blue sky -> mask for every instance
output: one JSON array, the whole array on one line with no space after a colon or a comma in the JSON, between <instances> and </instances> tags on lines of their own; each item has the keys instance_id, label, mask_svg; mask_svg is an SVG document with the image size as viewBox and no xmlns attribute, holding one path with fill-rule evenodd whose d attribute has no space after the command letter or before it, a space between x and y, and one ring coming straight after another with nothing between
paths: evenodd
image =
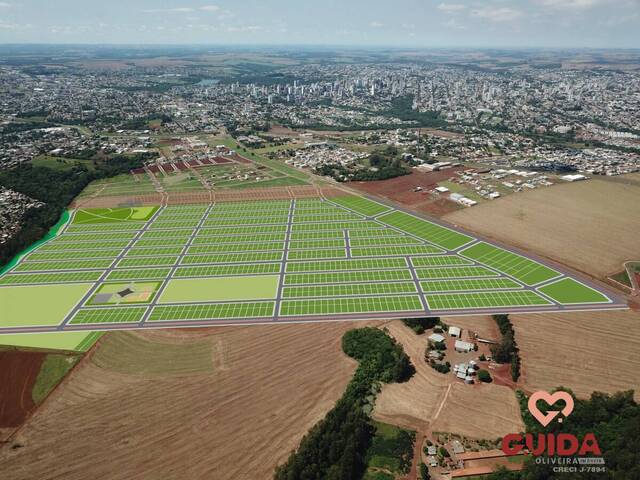
<instances>
[{"instance_id":1,"label":"blue sky","mask_svg":"<svg viewBox=\"0 0 640 480\"><path fill-rule=\"evenodd\" d=\"M269 44L446 47L604 47L640 48L640 0L496 0L474 1L457 0L443 1L417 0L217 0L0 0L0 43L96 43L147 44Z\"/></svg>"}]
</instances>

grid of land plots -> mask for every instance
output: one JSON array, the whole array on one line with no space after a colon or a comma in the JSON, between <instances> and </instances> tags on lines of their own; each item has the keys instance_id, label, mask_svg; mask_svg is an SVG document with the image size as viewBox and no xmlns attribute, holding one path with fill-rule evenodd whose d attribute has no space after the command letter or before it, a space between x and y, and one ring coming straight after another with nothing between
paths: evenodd
<instances>
[{"instance_id":1,"label":"grid of land plots","mask_svg":"<svg viewBox=\"0 0 640 480\"><path fill-rule=\"evenodd\" d=\"M127 328L404 317L450 314L463 314L621 307L620 301L537 260L478 239L469 234L359 196L345 197L169 206L79 210L72 212L71 219L56 236L30 251L0 277L0 333L38 331Z\"/></svg>"}]
</instances>

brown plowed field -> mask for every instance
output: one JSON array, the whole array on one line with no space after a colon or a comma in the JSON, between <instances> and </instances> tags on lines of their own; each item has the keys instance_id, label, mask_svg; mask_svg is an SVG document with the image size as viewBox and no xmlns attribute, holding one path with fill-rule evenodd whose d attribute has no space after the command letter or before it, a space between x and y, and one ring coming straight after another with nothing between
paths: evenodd
<instances>
[{"instance_id":1,"label":"brown plowed field","mask_svg":"<svg viewBox=\"0 0 640 480\"><path fill-rule=\"evenodd\" d=\"M151 193L153 194L135 195L117 195L93 197L88 197L78 198L71 202L70 208L108 208L132 205L159 205L162 200L162 195L158 193Z\"/></svg>"},{"instance_id":2,"label":"brown plowed field","mask_svg":"<svg viewBox=\"0 0 640 480\"><path fill-rule=\"evenodd\" d=\"M640 200L640 173L610 178L598 177L582 182L570 183L518 193L447 215L443 219L478 233L545 256L599 278L621 270L623 261L637 259L640 255L640 216L637 211Z\"/></svg>"},{"instance_id":3,"label":"brown plowed field","mask_svg":"<svg viewBox=\"0 0 640 480\"><path fill-rule=\"evenodd\" d=\"M386 180L362 182L350 182L348 187L388 199L417 211L437 216L441 216L457 210L463 207L455 203L438 196L433 196L426 191L437 187L438 182L444 181L456 176L454 172L462 170L462 168L452 168L440 171L424 172L413 170L411 174ZM419 192L414 192L415 187L422 187L423 191Z\"/></svg>"},{"instance_id":4,"label":"brown plowed field","mask_svg":"<svg viewBox=\"0 0 640 480\"><path fill-rule=\"evenodd\" d=\"M274 467L285 460L309 428L322 418L342 394L356 366L341 350L341 338L345 331L363 324L337 322L308 325L257 326L194 330L160 330L138 333L114 332L104 338L92 358L82 361L63 388L56 390L17 435L16 441L25 446L17 449L3 448L0 452L0 471L11 472L11 479L164 479L265 479L271 477ZM120 357L128 357L136 361L129 367ZM167 365L167 374L158 371L158 363ZM145 369L143 359L154 364Z\"/></svg>"},{"instance_id":5,"label":"brown plowed field","mask_svg":"<svg viewBox=\"0 0 640 480\"><path fill-rule=\"evenodd\" d=\"M316 198L320 196L320 191L318 187L310 185L267 188L244 189L235 191L231 190L188 192L171 192L166 195L168 205L208 203L212 201L221 202L255 201L266 200L283 200L295 198ZM132 205L161 205L163 196L158 193L143 195L118 195L79 199L72 201L70 208L108 208ZM327 198L346 194L341 190L330 186L322 188L322 194Z\"/></svg>"},{"instance_id":6,"label":"brown plowed field","mask_svg":"<svg viewBox=\"0 0 640 480\"><path fill-rule=\"evenodd\" d=\"M432 369L423 359L428 335L416 335L400 321L393 321L386 324L390 333L404 348L416 368L416 375L406 383L385 385L378 397L374 411L374 417L381 421L420 431L448 431L471 437L485 439L493 439L511 432L521 431L523 426L515 393L509 388L493 384L471 385L464 385L451 374L443 375ZM444 319L448 324L477 330L485 334L485 328L494 328L490 325L491 317L470 317L465 323L465 317Z\"/></svg>"},{"instance_id":7,"label":"brown plowed field","mask_svg":"<svg viewBox=\"0 0 640 480\"><path fill-rule=\"evenodd\" d=\"M0 352L0 429L20 426L33 408L32 390L45 357L45 353L30 352L6 350Z\"/></svg>"},{"instance_id":8,"label":"brown plowed field","mask_svg":"<svg viewBox=\"0 0 640 480\"><path fill-rule=\"evenodd\" d=\"M632 311L551 313L524 315L511 315L523 364L524 384L528 390L550 389L559 386L570 387L579 397L587 397L594 391L614 392L622 390L636 389L635 398L640 401L640 313Z\"/></svg>"}]
</instances>

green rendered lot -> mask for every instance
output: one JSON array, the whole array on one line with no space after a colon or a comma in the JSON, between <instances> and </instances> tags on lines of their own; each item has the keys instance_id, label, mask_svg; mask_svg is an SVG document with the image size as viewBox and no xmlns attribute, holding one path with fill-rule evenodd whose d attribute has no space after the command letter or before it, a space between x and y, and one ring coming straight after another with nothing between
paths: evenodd
<instances>
[{"instance_id":1,"label":"green rendered lot","mask_svg":"<svg viewBox=\"0 0 640 480\"><path fill-rule=\"evenodd\" d=\"M0 327L13 327L31 325L58 325L76 303L80 301L83 296L89 289L92 284L68 284L64 285L50 285L28 286L6 287L0 288Z\"/></svg>"},{"instance_id":2,"label":"green rendered lot","mask_svg":"<svg viewBox=\"0 0 640 480\"><path fill-rule=\"evenodd\" d=\"M556 271L532 260L484 242L481 242L459 252L463 255L499 270L512 276L528 285L533 285L560 275Z\"/></svg>"},{"instance_id":3,"label":"green rendered lot","mask_svg":"<svg viewBox=\"0 0 640 480\"><path fill-rule=\"evenodd\" d=\"M330 201L343 206L367 216L375 216L390 209L390 208L377 202L371 201L363 197L352 195L354 196L343 196L331 198Z\"/></svg>"},{"instance_id":4,"label":"green rendered lot","mask_svg":"<svg viewBox=\"0 0 640 480\"><path fill-rule=\"evenodd\" d=\"M150 316L148 321L194 320L203 319L228 318L243 318L266 317L272 316L275 308L275 302L246 302L244 303L231 303L177 306L159 306L155 307Z\"/></svg>"},{"instance_id":5,"label":"green rendered lot","mask_svg":"<svg viewBox=\"0 0 640 480\"><path fill-rule=\"evenodd\" d=\"M147 206L149 207L112 208L94 209L79 209L76 213L73 220L73 224L102 223L109 223L127 221L146 221L154 214L158 207Z\"/></svg>"},{"instance_id":6,"label":"green rendered lot","mask_svg":"<svg viewBox=\"0 0 640 480\"><path fill-rule=\"evenodd\" d=\"M378 217L379 220L388 225L395 227L431 242L443 248L452 249L458 248L472 240L469 236L456 232L452 230L416 217L400 211L396 211Z\"/></svg>"},{"instance_id":7,"label":"green rendered lot","mask_svg":"<svg viewBox=\"0 0 640 480\"><path fill-rule=\"evenodd\" d=\"M422 310L422 305L418 296L392 296L388 297L365 297L298 300L282 300L280 315L287 316L297 315L330 314L341 314L365 312L367 313L384 312L409 311L417 311Z\"/></svg>"},{"instance_id":8,"label":"green rendered lot","mask_svg":"<svg viewBox=\"0 0 640 480\"><path fill-rule=\"evenodd\" d=\"M416 288L414 282L406 282L402 283L345 284L339 285L317 285L311 286L289 287L284 288L283 293L283 298L294 297L320 297L343 296L368 295L375 294L397 294L416 293Z\"/></svg>"},{"instance_id":9,"label":"green rendered lot","mask_svg":"<svg viewBox=\"0 0 640 480\"><path fill-rule=\"evenodd\" d=\"M59 332L54 333L18 334L4 334L0 335L0 345L6 345L22 347L60 350L67 350L83 352L88 350L101 336L101 332Z\"/></svg>"},{"instance_id":10,"label":"green rendered lot","mask_svg":"<svg viewBox=\"0 0 640 480\"><path fill-rule=\"evenodd\" d=\"M472 237L355 195L330 200L312 199L216 203L200 227L206 205L78 210L74 223L61 234L15 264L0 279L0 327L58 325L75 305L81 307L68 324L79 325L250 318L339 315L396 312L424 312L420 288L431 310L469 310L511 307L547 307L559 304L609 303L608 297L533 260L484 242L473 243ZM69 349L89 348L92 336L63 341L63 336L41 338ZM108 268L113 268L84 305L78 303ZM552 280L537 293L523 288ZM156 213L151 228L141 234L137 231ZM281 291L280 310L275 312L277 291ZM153 297L162 289L157 306ZM279 275L285 261L284 278ZM115 258L127 254L114 265Z\"/></svg>"},{"instance_id":11,"label":"green rendered lot","mask_svg":"<svg viewBox=\"0 0 640 480\"><path fill-rule=\"evenodd\" d=\"M170 281L160 297L159 303L218 301L265 299L275 298L277 292L279 276L275 275L252 276L220 278L183 279L175 279Z\"/></svg>"},{"instance_id":12,"label":"green rendered lot","mask_svg":"<svg viewBox=\"0 0 640 480\"><path fill-rule=\"evenodd\" d=\"M528 291L506 291L502 292L489 292L467 293L443 294L430 294L426 296L430 308L434 310L453 309L469 309L499 307L537 306L550 304L550 302L535 293Z\"/></svg>"},{"instance_id":13,"label":"green rendered lot","mask_svg":"<svg viewBox=\"0 0 640 480\"><path fill-rule=\"evenodd\" d=\"M90 304L119 304L142 303L147 303L151 301L155 292L160 286L161 282L130 282L126 283L108 283L102 284L89 301ZM121 297L118 293L126 290L132 292L131 294ZM111 298L101 298L111 294Z\"/></svg>"},{"instance_id":14,"label":"green rendered lot","mask_svg":"<svg viewBox=\"0 0 640 480\"><path fill-rule=\"evenodd\" d=\"M572 279L567 278L558 281L539 288L539 291L547 295L560 303L565 304L592 303L600 303L610 301L606 297L599 292Z\"/></svg>"}]
</instances>

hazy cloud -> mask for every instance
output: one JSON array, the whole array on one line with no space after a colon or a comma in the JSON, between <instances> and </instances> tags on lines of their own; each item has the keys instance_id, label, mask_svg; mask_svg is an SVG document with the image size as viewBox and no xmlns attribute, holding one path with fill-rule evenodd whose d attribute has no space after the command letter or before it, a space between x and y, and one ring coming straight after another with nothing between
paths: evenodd
<instances>
[{"instance_id":1,"label":"hazy cloud","mask_svg":"<svg viewBox=\"0 0 640 480\"><path fill-rule=\"evenodd\" d=\"M384 24L380 22L377 21L373 21L369 23L369 26L372 28L380 28L384 26Z\"/></svg>"},{"instance_id":2,"label":"hazy cloud","mask_svg":"<svg viewBox=\"0 0 640 480\"><path fill-rule=\"evenodd\" d=\"M454 4L440 3L437 7L437 9L448 14L453 14L458 13L466 9L467 8L465 5L461 4Z\"/></svg>"},{"instance_id":3,"label":"hazy cloud","mask_svg":"<svg viewBox=\"0 0 640 480\"><path fill-rule=\"evenodd\" d=\"M190 13L195 11L196 10L192 7L177 7L173 8L161 8L147 9L143 10L143 12L148 13Z\"/></svg>"},{"instance_id":4,"label":"hazy cloud","mask_svg":"<svg viewBox=\"0 0 640 480\"><path fill-rule=\"evenodd\" d=\"M452 18L442 24L446 27L455 30L462 30L466 29L466 27L458 22L455 18Z\"/></svg>"},{"instance_id":5,"label":"hazy cloud","mask_svg":"<svg viewBox=\"0 0 640 480\"><path fill-rule=\"evenodd\" d=\"M536 1L543 6L560 9L586 9L594 7L602 2L599 0L540 0Z\"/></svg>"},{"instance_id":6,"label":"hazy cloud","mask_svg":"<svg viewBox=\"0 0 640 480\"><path fill-rule=\"evenodd\" d=\"M485 7L483 8L475 9L471 11L471 16L492 22L498 23L511 22L523 16L523 12L519 10L508 7Z\"/></svg>"}]
</instances>

